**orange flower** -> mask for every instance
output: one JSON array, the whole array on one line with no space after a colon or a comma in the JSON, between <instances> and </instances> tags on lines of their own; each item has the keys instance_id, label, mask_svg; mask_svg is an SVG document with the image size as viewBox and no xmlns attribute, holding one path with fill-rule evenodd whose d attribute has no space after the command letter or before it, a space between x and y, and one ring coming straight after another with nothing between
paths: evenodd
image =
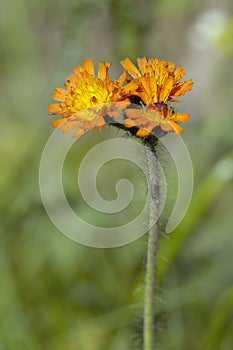
<instances>
[{"instance_id":1,"label":"orange flower","mask_svg":"<svg viewBox=\"0 0 233 350\"><path fill-rule=\"evenodd\" d=\"M66 78L66 82L64 83L65 89L58 87L54 90L52 97L55 100L60 102L58 103L48 105L48 110L54 115L62 115L63 117L51 123L55 127L60 126L60 130L64 132L68 132L78 125L79 127L73 136L80 136L86 131L98 126L100 130L105 123L104 116L107 114L113 117L118 116L113 102L120 101L120 91L126 78L126 74L124 71L118 80L113 80L108 74L110 64L105 62L99 62L97 77L95 74L93 63L91 59L85 59L82 65L73 68L73 72ZM126 103L121 108L125 107Z\"/></svg>"},{"instance_id":2,"label":"orange flower","mask_svg":"<svg viewBox=\"0 0 233 350\"><path fill-rule=\"evenodd\" d=\"M184 95L188 91L192 89L192 79L181 82L180 81L185 75L184 70L181 66L175 67L175 63L156 58L147 60L144 56L143 58L137 58L138 68L127 58L121 62L122 65L127 72L134 78L122 88L121 95L124 97L128 97L137 96L141 102L141 109L126 109L127 118L125 120L125 127L131 127L133 126L140 127L136 135L141 137L146 136L156 127L160 126L163 131L167 132L171 131L178 134L184 129L176 122L182 122L187 120L190 115L182 113L175 113L170 102L180 102L173 97Z\"/></svg>"},{"instance_id":3,"label":"orange flower","mask_svg":"<svg viewBox=\"0 0 233 350\"><path fill-rule=\"evenodd\" d=\"M124 125L128 128L137 127L139 128L136 135L140 137L144 137L150 134L155 127L160 127L163 131L167 132L171 131L177 134L180 134L183 128L175 122L182 122L188 120L190 115L182 113L175 113L173 109L165 103L152 103L148 105L138 109L134 108L125 109L125 113L127 117L124 121Z\"/></svg>"},{"instance_id":4,"label":"orange flower","mask_svg":"<svg viewBox=\"0 0 233 350\"><path fill-rule=\"evenodd\" d=\"M120 62L124 68L134 79L123 88L121 92L123 96L135 95L140 97L144 104L146 104L170 101L175 102L180 102L173 97L184 95L188 91L192 89L192 79L186 80L182 82L179 82L185 75L184 69L180 66L175 69L175 63L156 58L147 60L144 56L143 58L137 58L138 68L127 58Z\"/></svg>"}]
</instances>

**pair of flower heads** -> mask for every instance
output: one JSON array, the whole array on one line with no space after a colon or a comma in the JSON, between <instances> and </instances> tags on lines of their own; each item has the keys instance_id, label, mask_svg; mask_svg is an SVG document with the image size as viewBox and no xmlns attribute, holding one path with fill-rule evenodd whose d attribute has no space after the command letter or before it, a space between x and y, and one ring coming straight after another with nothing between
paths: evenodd
<instances>
[{"instance_id":1,"label":"pair of flower heads","mask_svg":"<svg viewBox=\"0 0 233 350\"><path fill-rule=\"evenodd\" d=\"M138 69L128 57L121 62L123 72L118 79L112 79L109 73L110 64L105 62L99 62L97 75L95 71L92 59L84 59L82 64L73 68L73 72L67 77L64 84L65 88L56 87L54 91L52 97L57 103L48 104L48 109L52 114L62 116L57 120L50 123L55 127L57 127L63 132L68 132L75 129L73 136L78 137L87 131L97 127L101 130L104 124L116 124L120 120L119 124L125 129L137 136L143 138L151 134L156 129L164 133L171 132L178 134L183 130L179 123L189 119L191 114L181 113L174 110L174 103L178 102L177 97L183 95L192 88L193 83L192 79L181 81L185 74L183 67L180 66L176 67L175 63L157 58L152 58L148 59L144 57L137 59Z\"/></svg>"}]
</instances>

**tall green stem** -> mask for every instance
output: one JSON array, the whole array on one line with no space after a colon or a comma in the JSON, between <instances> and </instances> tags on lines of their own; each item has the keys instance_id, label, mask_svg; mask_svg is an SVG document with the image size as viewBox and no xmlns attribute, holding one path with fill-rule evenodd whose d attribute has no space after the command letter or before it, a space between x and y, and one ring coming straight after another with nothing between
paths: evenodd
<instances>
[{"instance_id":1,"label":"tall green stem","mask_svg":"<svg viewBox=\"0 0 233 350\"><path fill-rule=\"evenodd\" d=\"M146 156L148 167L148 188L150 200L149 205L149 226L147 252L146 274L145 281L144 304L143 332L143 350L155 350L154 333L155 300L156 278L156 260L157 246L159 230L159 225L156 219L158 213L160 200L159 199L159 173L157 160L156 155L153 149L146 144ZM153 226L153 224L156 220L156 222Z\"/></svg>"}]
</instances>

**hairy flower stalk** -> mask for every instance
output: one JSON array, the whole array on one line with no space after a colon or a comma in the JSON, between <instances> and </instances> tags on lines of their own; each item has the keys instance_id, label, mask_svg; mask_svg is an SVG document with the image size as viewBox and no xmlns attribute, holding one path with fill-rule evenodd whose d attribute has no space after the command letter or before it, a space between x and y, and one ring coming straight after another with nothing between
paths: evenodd
<instances>
[{"instance_id":1,"label":"hairy flower stalk","mask_svg":"<svg viewBox=\"0 0 233 350\"><path fill-rule=\"evenodd\" d=\"M145 148L147 164L148 166L148 188L150 201L149 202L149 218L148 223L150 228L148 234L147 253L146 272L145 281L144 304L143 327L143 350L155 350L154 335L154 328L155 306L156 278L156 259L157 247L159 232L159 224L158 219L156 222L156 218L158 215L160 202L159 179L159 171L156 154L154 150L147 145ZM154 224L152 223L157 222Z\"/></svg>"},{"instance_id":2,"label":"hairy flower stalk","mask_svg":"<svg viewBox=\"0 0 233 350\"><path fill-rule=\"evenodd\" d=\"M156 145L159 137L169 132L180 134L183 129L179 124L189 119L189 114L175 111L174 104L180 101L176 99L192 89L192 79L180 81L186 75L182 66L176 67L175 63L156 58L148 59L144 57L137 59L138 68L127 58L120 62L124 71L116 81L109 76L110 63L99 62L98 71L96 75L92 59L85 59L81 65L73 68L73 72L67 78L63 88L57 87L53 93L53 99L59 103L48 104L48 109L53 115L61 117L51 123L54 127L58 127L62 132L66 133L74 129L73 137L77 137L96 127L101 131L104 124L111 124L128 132L141 139L145 147L146 158L148 167L148 179L149 204L147 260L146 268L144 302L143 327L143 350L155 350L154 330L156 279L156 257L159 229L158 217L160 201L160 180L158 162L156 154ZM119 113L120 109L124 113Z\"/></svg>"}]
</instances>

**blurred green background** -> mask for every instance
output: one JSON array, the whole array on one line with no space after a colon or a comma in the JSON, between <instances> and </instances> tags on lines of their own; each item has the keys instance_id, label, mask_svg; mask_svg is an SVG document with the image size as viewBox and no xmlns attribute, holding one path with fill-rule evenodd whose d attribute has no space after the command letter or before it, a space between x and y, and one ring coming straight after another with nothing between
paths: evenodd
<instances>
[{"instance_id":1,"label":"blurred green background","mask_svg":"<svg viewBox=\"0 0 233 350\"><path fill-rule=\"evenodd\" d=\"M0 184L1 197L0 208L1 223L0 230L0 350L77 350L124 350L141 348L141 314L146 248L146 237L126 246L113 249L96 249L78 245L61 234L50 221L41 203L38 181L39 164L43 149L52 131L46 109L54 86L62 86L65 77L83 58L90 57L95 61L104 60L113 62L111 73L117 75L120 70L119 60L129 56L133 61L139 56L158 57L174 61L184 66L188 77L194 77L194 90L183 99L179 110L193 114L191 120L185 124L182 136L191 154L195 176L195 185L191 205L181 225L167 237L161 234L158 262L158 280L156 328L157 349L186 350L233 350L233 236L232 232L233 164L232 138L233 118L233 4L231 0L193 0L189 1L121 0L70 0L12 1L0 0L0 67L1 123L0 151L1 161ZM71 154L66 166L65 182L70 200L75 205L77 199L71 190L76 184L73 174ZM107 172L103 174L105 196L114 189ZM102 134L95 132L93 137L100 140L113 131L109 129ZM135 170L135 182L142 183L139 174Z\"/></svg>"}]
</instances>

